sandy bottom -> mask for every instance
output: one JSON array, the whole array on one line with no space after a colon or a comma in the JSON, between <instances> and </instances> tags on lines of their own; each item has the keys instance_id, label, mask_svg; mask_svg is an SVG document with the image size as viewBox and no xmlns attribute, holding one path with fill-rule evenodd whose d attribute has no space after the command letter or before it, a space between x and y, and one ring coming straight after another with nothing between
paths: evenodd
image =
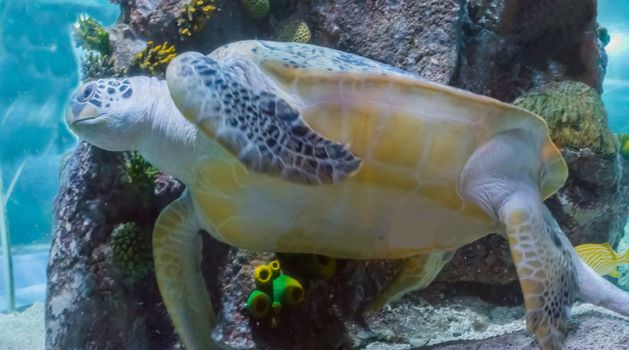
<instances>
[{"instance_id":1,"label":"sandy bottom","mask_svg":"<svg viewBox=\"0 0 629 350\"><path fill-rule=\"evenodd\" d=\"M44 325L44 303L36 303L24 311L19 313L9 314L0 314L0 349L5 350L37 350L44 349L45 326Z\"/></svg>"},{"instance_id":2,"label":"sandy bottom","mask_svg":"<svg viewBox=\"0 0 629 350\"><path fill-rule=\"evenodd\" d=\"M485 349L482 344L473 342L525 330L523 307L497 307L475 298L452 298L442 305L429 305L418 298L406 299L384 310L384 314L372 326L371 332L364 333L358 332L356 348L373 350L432 349L453 349ZM0 314L0 350L37 350L44 349L45 330L44 325L44 303L37 303L21 313L10 314ZM577 304L573 309L573 316L584 315L594 313L620 322L612 337L616 338L622 334L625 344L629 335L629 318L623 317L589 304ZM592 332L588 329L583 331L575 330L569 337L587 337ZM524 333L521 342L533 344L531 337ZM599 336L599 345L609 343L609 339L604 339L605 334ZM499 341L504 342L514 341L507 338ZM575 347L566 346L571 349Z\"/></svg>"},{"instance_id":3,"label":"sandy bottom","mask_svg":"<svg viewBox=\"0 0 629 350\"><path fill-rule=\"evenodd\" d=\"M371 350L432 349L439 349L443 346L451 344L453 349L466 349L477 341L520 332L524 332L523 339L530 338L529 343L534 341L525 332L524 307L500 307L485 302L475 297L456 297L445 300L437 305L431 305L414 295L404 298L399 302L385 308L370 325L370 331L364 333L358 332L358 348ZM610 317L617 320L624 334L629 333L629 319L593 305L585 303L576 303L572 309L572 319L578 319L585 315L595 314L601 317ZM571 333L571 337L579 337L579 332ZM603 344L609 340L600 338ZM471 350L479 347L471 346Z\"/></svg>"}]
</instances>

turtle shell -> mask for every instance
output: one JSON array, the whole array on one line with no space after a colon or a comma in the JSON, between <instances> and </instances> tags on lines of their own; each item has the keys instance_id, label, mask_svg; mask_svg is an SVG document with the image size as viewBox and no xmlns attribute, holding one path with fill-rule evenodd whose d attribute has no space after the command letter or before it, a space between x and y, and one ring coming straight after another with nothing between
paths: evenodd
<instances>
[{"instance_id":1,"label":"turtle shell","mask_svg":"<svg viewBox=\"0 0 629 350\"><path fill-rule=\"evenodd\" d=\"M531 163L531 172L538 179L541 196L546 199L562 186L567 176L567 167L560 153L549 138L548 127L543 119L523 109L490 98L431 82L393 67L359 56L308 44L243 41L218 48L208 56L237 70L239 61L250 60L269 78L270 89L297 109L307 124L324 137L348 145L351 152L363 160L360 169L350 177L331 185L307 186L249 171L230 152L214 153L199 164L199 180L191 191L194 200L217 237L235 246L255 250L314 253L344 258L401 258L424 252L455 249L496 230L496 222L475 204L467 202L460 196L458 186L462 170L473 153L498 134L512 130L526 131L539 160Z\"/></svg>"}]
</instances>

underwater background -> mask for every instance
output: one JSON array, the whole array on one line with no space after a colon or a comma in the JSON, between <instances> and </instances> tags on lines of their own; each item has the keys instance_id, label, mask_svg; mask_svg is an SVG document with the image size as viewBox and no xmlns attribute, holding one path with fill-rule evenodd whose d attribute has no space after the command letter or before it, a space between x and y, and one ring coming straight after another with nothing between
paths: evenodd
<instances>
[{"instance_id":1,"label":"underwater background","mask_svg":"<svg viewBox=\"0 0 629 350\"><path fill-rule=\"evenodd\" d=\"M107 27L113 24L120 14L119 5L106 0L75 0L71 1L39 0L30 1L0 0L0 185L0 204L5 211L13 258L14 280L17 307L21 309L45 299L46 269L52 229L52 202L58 190L60 169L78 141L65 124L64 111L69 95L80 81L79 57L85 53L74 44L72 37L73 29L80 15L87 14ZM610 41L605 48L608 58L602 96L608 115L609 126L614 133L629 132L629 0L599 0L598 23L608 29ZM0 312L7 309L5 296L7 289L5 271L0 265Z\"/></svg>"},{"instance_id":2,"label":"underwater background","mask_svg":"<svg viewBox=\"0 0 629 350\"><path fill-rule=\"evenodd\" d=\"M24 306L38 300L43 300L45 291L45 267L48 254L52 224L52 201L58 189L60 164L64 154L76 145L77 139L70 132L63 119L64 112L68 97L79 81L79 51L72 41L72 29L80 14L87 14L107 25L111 25L120 14L119 7L105 0L85 0L66 1L46 0L28 1L2 0L0 5L0 175L7 219L13 254L17 306ZM5 295L5 279L1 278L0 294ZM0 300L0 310L4 310L6 300Z\"/></svg>"}]
</instances>

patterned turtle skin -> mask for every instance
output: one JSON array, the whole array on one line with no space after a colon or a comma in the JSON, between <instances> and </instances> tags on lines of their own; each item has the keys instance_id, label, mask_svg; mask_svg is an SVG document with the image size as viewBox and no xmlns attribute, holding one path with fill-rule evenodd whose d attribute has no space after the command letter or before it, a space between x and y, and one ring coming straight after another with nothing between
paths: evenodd
<instances>
[{"instance_id":1,"label":"patterned turtle skin","mask_svg":"<svg viewBox=\"0 0 629 350\"><path fill-rule=\"evenodd\" d=\"M181 54L168 65L165 82L143 76L84 83L72 97L66 117L71 128L84 140L111 151L136 150L161 170L180 179L188 187L181 197L162 210L153 232L153 252L159 288L171 318L187 349L218 348L209 335L217 322L199 270L201 255L198 232L201 228L227 244L248 250L317 254L339 258L366 259L405 259L404 269L374 303L373 310L407 292L428 286L457 248L493 232L502 232L508 240L524 294L528 328L543 349L559 349L565 337L570 307L577 296L625 315L629 314L629 297L584 265L542 201L562 186L567 176L566 164L549 137L546 123L538 116L509 104L431 82L382 63L332 49L305 44L258 41L242 41L222 46L207 56L193 52ZM108 89L113 83L130 87L125 92Z\"/></svg>"}]
</instances>

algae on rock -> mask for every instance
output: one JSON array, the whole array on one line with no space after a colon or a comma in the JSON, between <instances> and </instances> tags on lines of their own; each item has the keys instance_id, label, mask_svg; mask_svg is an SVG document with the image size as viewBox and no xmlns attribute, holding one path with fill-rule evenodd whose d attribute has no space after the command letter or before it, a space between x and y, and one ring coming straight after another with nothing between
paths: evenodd
<instances>
[{"instance_id":1,"label":"algae on rock","mask_svg":"<svg viewBox=\"0 0 629 350\"><path fill-rule=\"evenodd\" d=\"M515 100L514 104L537 114L544 118L549 125L551 140L560 147L587 148L599 154L611 154L617 152L618 146L616 139L609 129L607 122L607 115L600 95L592 88L584 83L573 81L562 81L549 83L529 91Z\"/></svg>"}]
</instances>

